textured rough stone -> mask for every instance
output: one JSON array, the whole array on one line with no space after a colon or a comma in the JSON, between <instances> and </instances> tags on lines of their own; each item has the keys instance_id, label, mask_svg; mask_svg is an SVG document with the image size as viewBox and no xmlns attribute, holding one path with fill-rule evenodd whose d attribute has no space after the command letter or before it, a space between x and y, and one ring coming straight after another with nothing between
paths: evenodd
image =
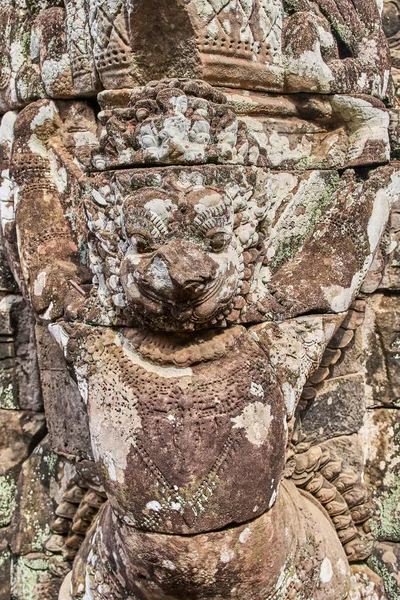
<instances>
[{"instance_id":1,"label":"textured rough stone","mask_svg":"<svg viewBox=\"0 0 400 600\"><path fill-rule=\"evenodd\" d=\"M385 33L388 39L392 61L392 74L397 88L400 88L400 5L398 0L384 0L382 20Z\"/></svg>"},{"instance_id":2,"label":"textured rough stone","mask_svg":"<svg viewBox=\"0 0 400 600\"><path fill-rule=\"evenodd\" d=\"M381 580L365 564L366 559L383 578L389 600L395 599L393 557L373 542L397 544L397 350L397 205L400 192L399 149L399 122L390 74L389 51L379 17L383 10L394 58L397 5L369 0L74 0L13 4L4 0L0 18L1 71L0 202L2 242L17 288L0 264L0 419L9 437L1 454L5 494L2 524L8 529L4 557L11 560L11 598L19 600L56 600L103 600L156 600L175 599L306 600L383 599ZM42 394L50 438L33 449L44 433ZM24 302L33 309L36 334ZM67 100L99 93L96 100ZM368 487L378 507L369 502Z\"/></svg>"},{"instance_id":3,"label":"textured rough stone","mask_svg":"<svg viewBox=\"0 0 400 600\"><path fill-rule=\"evenodd\" d=\"M399 301L397 296L385 296L377 294L373 298L369 299L367 304L366 319L362 331L365 347L364 370L366 374L366 383L365 396L369 406L398 406L400 393L399 384L399 364L398 339L399 335L398 310Z\"/></svg>"},{"instance_id":4,"label":"textured rough stone","mask_svg":"<svg viewBox=\"0 0 400 600\"><path fill-rule=\"evenodd\" d=\"M385 541L398 541L400 533L400 492L399 461L398 456L400 427L398 410L385 408L367 412L365 416L365 422L362 432L366 454L366 462L365 475L370 487L373 499L377 504L378 509L375 527L378 539Z\"/></svg>"},{"instance_id":5,"label":"textured rough stone","mask_svg":"<svg viewBox=\"0 0 400 600\"><path fill-rule=\"evenodd\" d=\"M44 435L45 427L44 415L40 413L33 413L24 411L0 410L0 470L1 494L0 527L8 526L15 508L15 495L19 471L22 464L29 454L36 442Z\"/></svg>"},{"instance_id":6,"label":"textured rough stone","mask_svg":"<svg viewBox=\"0 0 400 600\"><path fill-rule=\"evenodd\" d=\"M354 565L352 568L352 584L349 596L349 600L387 600L388 597L385 593L383 582L381 578L371 569L364 565Z\"/></svg>"},{"instance_id":7,"label":"textured rough stone","mask_svg":"<svg viewBox=\"0 0 400 600\"><path fill-rule=\"evenodd\" d=\"M388 598L395 598L399 596L400 592L400 548L398 543L381 542L376 544L374 551L368 562L373 569L381 576Z\"/></svg>"},{"instance_id":8,"label":"textured rough stone","mask_svg":"<svg viewBox=\"0 0 400 600\"><path fill-rule=\"evenodd\" d=\"M400 204L397 200L393 205L390 218L387 235L384 240L384 249L387 255L385 269L384 267L383 276L379 284L379 288L396 291L400 289L400 274L399 272L400 266Z\"/></svg>"},{"instance_id":9,"label":"textured rough stone","mask_svg":"<svg viewBox=\"0 0 400 600\"><path fill-rule=\"evenodd\" d=\"M46 554L38 552L18 557L14 562L12 566L12 579L13 585L12 592L14 600L25 600L28 598L37 598L43 600L58 600L58 595L60 584L59 579L54 577L49 569L49 558ZM57 568L58 557L54 562L54 568Z\"/></svg>"},{"instance_id":10,"label":"textured rough stone","mask_svg":"<svg viewBox=\"0 0 400 600\"><path fill-rule=\"evenodd\" d=\"M387 130L388 112L376 101L337 95L323 97L281 96L226 90L224 94L200 81L189 81L185 79L169 79L132 90L106 91L99 94L99 101L103 109L101 115L100 151L94 153L92 164L98 169L147 164L172 164L213 162L265 166L277 169L321 169L385 163L389 155L389 140Z\"/></svg>"},{"instance_id":11,"label":"textured rough stone","mask_svg":"<svg viewBox=\"0 0 400 600\"><path fill-rule=\"evenodd\" d=\"M349 573L341 547L335 544L328 547L320 536L323 514L319 512L307 494L301 495L291 486L284 485L281 489L277 503L271 511L248 523L232 528L225 532L214 532L181 538L137 531L126 538L126 526L119 522L107 506L103 512L102 522L109 524L106 529L115 540L122 559L120 564L118 555L110 553L94 541L92 564L87 568L86 583L89 579L93 583L92 593L95 600L102 600L113 594L118 598L129 592L134 597L143 597L150 592L156 599L168 594L172 599L195 594L198 598L225 597L242 598L247 591L248 577L253 581L252 596L257 597L291 598L298 594L321 599L325 598L335 600L346 597L349 585L343 582L343 575ZM83 555L77 557L76 572L73 577L73 596L85 585ZM286 520L284 515L292 512L293 503L299 504L302 510L313 516L309 521L297 518ZM123 577L119 583L98 571L101 563L109 565L110 572L118 570ZM292 557L290 567L285 571L285 575L280 574L281 567L277 568L289 553ZM298 539L297 544L293 545L294 538ZM265 544L266 536L270 543ZM134 567L125 568L123 564ZM328 585L332 580L334 587ZM331 527L326 520L325 526ZM128 545L124 540L129 539Z\"/></svg>"},{"instance_id":12,"label":"textured rough stone","mask_svg":"<svg viewBox=\"0 0 400 600\"><path fill-rule=\"evenodd\" d=\"M91 456L88 422L86 407L79 393L76 383L71 377L66 367L61 350L44 326L36 326L36 334L41 382L41 387L51 442L53 450L64 455L70 455L87 458Z\"/></svg>"},{"instance_id":13,"label":"textured rough stone","mask_svg":"<svg viewBox=\"0 0 400 600\"><path fill-rule=\"evenodd\" d=\"M326 440L331 437L356 433L362 428L365 410L364 379L362 374L355 374L338 378L330 379L324 382L316 398L310 406L302 420L302 425L306 434L320 441Z\"/></svg>"},{"instance_id":14,"label":"textured rough stone","mask_svg":"<svg viewBox=\"0 0 400 600\"><path fill-rule=\"evenodd\" d=\"M10 583L11 555L8 546L8 529L3 527L0 531L0 600L10 600L11 588Z\"/></svg>"},{"instance_id":15,"label":"textured rough stone","mask_svg":"<svg viewBox=\"0 0 400 600\"><path fill-rule=\"evenodd\" d=\"M11 310L14 327L15 353L15 373L18 392L18 402L19 406L22 410L43 411L43 404L41 386L37 356L34 316L31 309L21 298L21 301L13 304Z\"/></svg>"},{"instance_id":16,"label":"textured rough stone","mask_svg":"<svg viewBox=\"0 0 400 600\"><path fill-rule=\"evenodd\" d=\"M61 502L62 492L62 481L69 481L73 474L73 467L64 461L50 449L49 441L47 438L38 445L21 467L18 484L18 492L16 498L16 508L13 517L10 541L11 550L16 555L25 555L36 552L41 552L50 535L50 525L54 518L57 502Z\"/></svg>"}]
</instances>

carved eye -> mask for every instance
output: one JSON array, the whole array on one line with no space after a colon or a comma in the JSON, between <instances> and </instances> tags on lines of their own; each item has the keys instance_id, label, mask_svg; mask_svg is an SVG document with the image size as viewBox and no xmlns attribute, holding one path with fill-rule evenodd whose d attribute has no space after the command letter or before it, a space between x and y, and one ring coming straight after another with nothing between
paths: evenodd
<instances>
[{"instance_id":1,"label":"carved eye","mask_svg":"<svg viewBox=\"0 0 400 600\"><path fill-rule=\"evenodd\" d=\"M140 233L134 233L132 236L132 240L136 245L136 249L138 253L142 254L149 253L154 251L154 241L149 237Z\"/></svg>"},{"instance_id":2,"label":"carved eye","mask_svg":"<svg viewBox=\"0 0 400 600\"><path fill-rule=\"evenodd\" d=\"M220 231L211 230L207 235L210 241L210 244L212 251L218 253L225 249L230 242L232 237L231 234L224 231L218 230Z\"/></svg>"}]
</instances>

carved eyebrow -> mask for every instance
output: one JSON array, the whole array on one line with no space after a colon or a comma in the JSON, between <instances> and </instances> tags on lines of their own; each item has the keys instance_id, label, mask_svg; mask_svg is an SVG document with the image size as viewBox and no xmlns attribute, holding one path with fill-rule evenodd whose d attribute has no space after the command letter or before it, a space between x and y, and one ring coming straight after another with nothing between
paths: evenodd
<instances>
[{"instance_id":1,"label":"carved eyebrow","mask_svg":"<svg viewBox=\"0 0 400 600\"><path fill-rule=\"evenodd\" d=\"M125 215L125 221L127 216L131 219L130 227L146 227L154 238L159 238L167 234L168 230L166 225L162 218L154 212L144 208L134 208L132 207L127 215Z\"/></svg>"},{"instance_id":2,"label":"carved eyebrow","mask_svg":"<svg viewBox=\"0 0 400 600\"><path fill-rule=\"evenodd\" d=\"M224 205L220 205L218 206L206 208L197 215L194 220L194 225L199 229L201 233L205 234L213 228L219 226L225 226L230 224L231 220L231 216L227 214L227 207Z\"/></svg>"}]
</instances>

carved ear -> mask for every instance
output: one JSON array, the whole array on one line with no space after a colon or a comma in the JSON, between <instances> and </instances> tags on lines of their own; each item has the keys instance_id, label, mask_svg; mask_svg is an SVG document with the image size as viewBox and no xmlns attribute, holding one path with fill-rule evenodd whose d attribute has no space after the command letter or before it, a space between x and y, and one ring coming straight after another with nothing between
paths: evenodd
<instances>
[{"instance_id":1,"label":"carved ear","mask_svg":"<svg viewBox=\"0 0 400 600\"><path fill-rule=\"evenodd\" d=\"M280 384L285 400L289 419L293 415L298 401L308 378L318 367L326 347L345 317L345 313L334 315L326 315L304 316L278 323L270 323L254 326L250 330L267 354L271 365L274 370Z\"/></svg>"}]
</instances>

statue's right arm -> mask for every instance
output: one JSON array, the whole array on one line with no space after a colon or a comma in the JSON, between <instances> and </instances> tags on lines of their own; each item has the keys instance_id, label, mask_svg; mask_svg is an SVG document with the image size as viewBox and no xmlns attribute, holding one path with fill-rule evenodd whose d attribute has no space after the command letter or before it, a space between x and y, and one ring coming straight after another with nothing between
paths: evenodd
<instances>
[{"instance_id":1,"label":"statue's right arm","mask_svg":"<svg viewBox=\"0 0 400 600\"><path fill-rule=\"evenodd\" d=\"M50 320L63 316L65 298L71 289L71 280L78 288L87 280L87 271L80 263L77 241L60 199L68 184L68 178L75 167L71 160L67 168L57 152L57 140L61 138L62 122L58 111L53 101L43 100L29 105L19 113L15 125L15 135L11 163L11 173L17 187L15 206L16 214L16 230L20 264L32 306L38 317Z\"/></svg>"}]
</instances>

